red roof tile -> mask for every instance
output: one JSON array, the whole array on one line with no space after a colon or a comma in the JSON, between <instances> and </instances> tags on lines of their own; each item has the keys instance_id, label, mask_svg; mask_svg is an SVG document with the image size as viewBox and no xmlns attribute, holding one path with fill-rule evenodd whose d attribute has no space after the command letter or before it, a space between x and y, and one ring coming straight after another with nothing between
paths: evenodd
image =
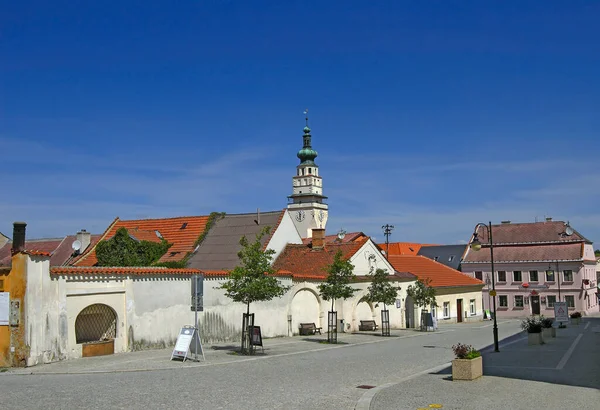
<instances>
[{"instance_id":1,"label":"red roof tile","mask_svg":"<svg viewBox=\"0 0 600 410\"><path fill-rule=\"evenodd\" d=\"M188 253L194 251L194 247L195 243L205 229L209 216L190 216L186 217L182 217L155 219L129 220L121 220L117 217L102 236L101 240L112 237L119 228L123 227L129 230L137 230L138 234L142 231L159 232L166 241L172 244L167 253L160 258L158 262L176 261L180 261L184 259ZM94 246L73 264L76 266L94 266L97 262Z\"/></svg>"},{"instance_id":2,"label":"red roof tile","mask_svg":"<svg viewBox=\"0 0 600 410\"><path fill-rule=\"evenodd\" d=\"M409 272L416 276L422 281L429 280L432 287L446 287L463 286L484 285L484 283L472 277L426 257L418 255L389 255L388 260L397 271Z\"/></svg>"},{"instance_id":3,"label":"red roof tile","mask_svg":"<svg viewBox=\"0 0 600 410\"><path fill-rule=\"evenodd\" d=\"M195 269L172 269L161 267L53 267L51 270L51 274L60 275L191 275L203 273L199 270Z\"/></svg>"},{"instance_id":4,"label":"red roof tile","mask_svg":"<svg viewBox=\"0 0 600 410\"><path fill-rule=\"evenodd\" d=\"M21 252L32 256L38 256L49 257L52 255L48 252L39 250L24 250Z\"/></svg>"},{"instance_id":5,"label":"red roof tile","mask_svg":"<svg viewBox=\"0 0 600 410\"><path fill-rule=\"evenodd\" d=\"M354 242L362 239L368 237L362 232L355 232L351 233L346 233L343 239L340 240L337 235L338 234L332 235L326 235L324 239L325 244L332 243L343 243ZM312 242L312 238L303 238L303 245L310 245Z\"/></svg>"},{"instance_id":6,"label":"red roof tile","mask_svg":"<svg viewBox=\"0 0 600 410\"><path fill-rule=\"evenodd\" d=\"M438 246L436 245L428 244L424 244L405 242L396 242L394 243L389 243L389 255L417 255L421 247L428 246ZM384 244L378 244L379 248L385 251L388 245Z\"/></svg>"},{"instance_id":7,"label":"red roof tile","mask_svg":"<svg viewBox=\"0 0 600 410\"><path fill-rule=\"evenodd\" d=\"M326 267L332 263L337 252L341 251L345 259L352 257L364 244L368 238L366 237L355 242L326 244L323 249L313 250L311 246L304 245L288 244L278 257L273 266L277 271L284 270L291 272L295 278L325 279L327 276Z\"/></svg>"}]
</instances>

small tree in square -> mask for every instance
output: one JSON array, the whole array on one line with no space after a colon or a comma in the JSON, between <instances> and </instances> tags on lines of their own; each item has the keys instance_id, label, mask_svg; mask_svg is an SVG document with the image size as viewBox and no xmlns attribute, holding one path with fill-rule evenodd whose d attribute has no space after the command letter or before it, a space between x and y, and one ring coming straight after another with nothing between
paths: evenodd
<instances>
[{"instance_id":1,"label":"small tree in square","mask_svg":"<svg viewBox=\"0 0 600 410\"><path fill-rule=\"evenodd\" d=\"M334 257L334 261L326 268L328 275L325 281L318 286L321 297L325 300L331 300L331 311L332 315L334 311L334 303L336 299L342 299L344 300L351 297L354 293L356 291L350 284L356 276L353 274L354 266L349 260L344 259L341 251L338 251ZM328 328L328 340L332 340L331 333L331 325Z\"/></svg>"},{"instance_id":2,"label":"small tree in square","mask_svg":"<svg viewBox=\"0 0 600 410\"><path fill-rule=\"evenodd\" d=\"M375 269L371 268L370 275L372 276L371 283L367 289L368 293L361 300L371 303L383 303L384 307L386 311L386 305L394 304L397 297L398 288L393 287L389 279L389 275L387 270L379 268Z\"/></svg>"},{"instance_id":3,"label":"small tree in square","mask_svg":"<svg viewBox=\"0 0 600 410\"><path fill-rule=\"evenodd\" d=\"M410 285L407 289L407 294L412 297L416 306L422 308L432 306L437 307L436 296L436 289L430 286L430 280L426 279L423 281L419 279L415 285Z\"/></svg>"},{"instance_id":4,"label":"small tree in square","mask_svg":"<svg viewBox=\"0 0 600 410\"><path fill-rule=\"evenodd\" d=\"M250 315L250 303L260 301L268 301L281 296L288 290L288 287L281 284L274 275L275 271L272 267L272 261L275 251L271 249L263 250L262 238L270 232L270 227L265 227L257 234L254 242L249 242L245 236L242 236L239 242L242 248L238 253L240 263L229 274L229 279L218 288L225 289L225 295L234 301L246 304L246 315ZM246 343L242 339L242 352L245 353L244 347ZM248 331L247 339L252 338ZM250 347L249 340L246 340Z\"/></svg>"}]
</instances>

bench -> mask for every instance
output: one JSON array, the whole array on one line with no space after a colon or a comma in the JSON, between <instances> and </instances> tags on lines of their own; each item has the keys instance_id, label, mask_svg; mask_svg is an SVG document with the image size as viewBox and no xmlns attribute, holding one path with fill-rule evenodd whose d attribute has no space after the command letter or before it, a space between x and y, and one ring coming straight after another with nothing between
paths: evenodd
<instances>
[{"instance_id":1,"label":"bench","mask_svg":"<svg viewBox=\"0 0 600 410\"><path fill-rule=\"evenodd\" d=\"M376 320L361 320L360 323L359 327L359 331L375 331L378 327L378 326L375 321Z\"/></svg>"},{"instance_id":2,"label":"bench","mask_svg":"<svg viewBox=\"0 0 600 410\"><path fill-rule=\"evenodd\" d=\"M301 335L313 335L317 333L321 334L322 327L316 327L315 323L302 323L300 324L299 333Z\"/></svg>"}]
</instances>

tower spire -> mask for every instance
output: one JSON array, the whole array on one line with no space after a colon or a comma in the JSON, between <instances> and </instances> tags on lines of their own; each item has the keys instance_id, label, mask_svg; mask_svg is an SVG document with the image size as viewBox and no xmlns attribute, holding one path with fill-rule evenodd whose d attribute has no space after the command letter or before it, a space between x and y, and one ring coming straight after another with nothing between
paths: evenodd
<instances>
[{"instance_id":1,"label":"tower spire","mask_svg":"<svg viewBox=\"0 0 600 410\"><path fill-rule=\"evenodd\" d=\"M306 124L305 124L307 128L308 126L308 108L306 108L304 112Z\"/></svg>"}]
</instances>

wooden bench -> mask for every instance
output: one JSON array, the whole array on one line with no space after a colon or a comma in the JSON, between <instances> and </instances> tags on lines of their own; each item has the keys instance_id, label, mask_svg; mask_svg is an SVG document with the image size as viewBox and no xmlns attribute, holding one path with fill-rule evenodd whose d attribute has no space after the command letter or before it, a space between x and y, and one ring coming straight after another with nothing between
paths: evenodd
<instances>
[{"instance_id":1,"label":"wooden bench","mask_svg":"<svg viewBox=\"0 0 600 410\"><path fill-rule=\"evenodd\" d=\"M321 334L322 327L316 327L315 323L302 323L300 324L299 333L301 335L313 335L317 333Z\"/></svg>"},{"instance_id":2,"label":"wooden bench","mask_svg":"<svg viewBox=\"0 0 600 410\"><path fill-rule=\"evenodd\" d=\"M374 320L361 320L360 323L359 327L359 331L375 331L378 327L378 326Z\"/></svg>"}]
</instances>

